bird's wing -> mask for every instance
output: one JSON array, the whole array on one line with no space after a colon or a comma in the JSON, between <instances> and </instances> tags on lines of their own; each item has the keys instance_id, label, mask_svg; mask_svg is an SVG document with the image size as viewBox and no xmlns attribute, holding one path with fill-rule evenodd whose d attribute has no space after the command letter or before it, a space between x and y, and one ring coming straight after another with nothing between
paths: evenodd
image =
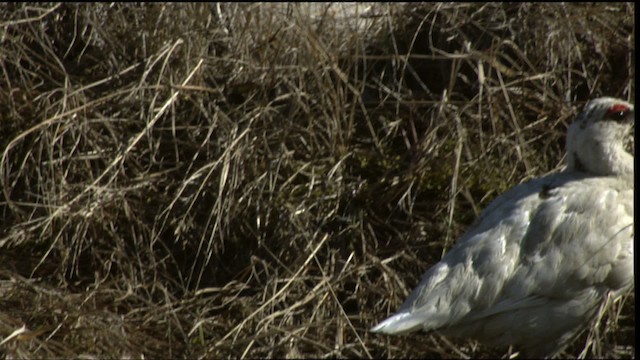
<instances>
[{"instance_id":1,"label":"bird's wing","mask_svg":"<svg viewBox=\"0 0 640 360\"><path fill-rule=\"evenodd\" d=\"M546 296L554 296L552 289L544 290L545 286L553 285L556 291L574 279L584 282L604 281L624 283L630 278L627 273L633 257L631 246L627 238L633 230L633 183L619 183L613 178L595 180L574 174L560 173L528 182L515 187L497 198L483 212L478 220L443 259L426 272L420 282L396 314L376 326L371 330L386 333L399 333L423 328L429 330L474 318L525 307L539 306ZM577 255L578 259L569 264L564 257L571 258ZM576 267L578 263L585 263L586 267ZM570 295L570 290L564 289L566 295Z\"/></svg>"},{"instance_id":2,"label":"bird's wing","mask_svg":"<svg viewBox=\"0 0 640 360\"><path fill-rule=\"evenodd\" d=\"M612 177L593 177L567 183L563 186L548 191L547 198L542 201L532 214L530 224L522 241L519 263L512 278L506 288L503 297L519 298L534 295L550 298L571 298L579 291L587 287L601 287L603 291L623 289L633 281L633 234L634 230L633 215L633 186L632 179Z\"/></svg>"}]
</instances>

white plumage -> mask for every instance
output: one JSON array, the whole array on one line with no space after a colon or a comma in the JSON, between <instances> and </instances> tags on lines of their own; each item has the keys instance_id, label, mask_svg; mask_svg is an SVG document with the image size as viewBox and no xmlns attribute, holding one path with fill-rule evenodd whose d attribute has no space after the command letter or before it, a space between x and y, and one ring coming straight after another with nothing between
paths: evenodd
<instances>
[{"instance_id":1,"label":"white plumage","mask_svg":"<svg viewBox=\"0 0 640 360\"><path fill-rule=\"evenodd\" d=\"M567 167L561 172L536 179L514 187L494 200L482 213L468 231L444 257L424 274L421 281L395 315L379 323L370 331L391 334L395 334L419 330L437 330L447 336L473 338L493 346L513 345L528 356L549 357L557 353L590 324L608 295L616 296L633 284L634 183L633 174L633 156L624 150L624 140L629 134L634 118L634 106L620 99L600 98L591 101L567 130Z\"/></svg>"}]
</instances>

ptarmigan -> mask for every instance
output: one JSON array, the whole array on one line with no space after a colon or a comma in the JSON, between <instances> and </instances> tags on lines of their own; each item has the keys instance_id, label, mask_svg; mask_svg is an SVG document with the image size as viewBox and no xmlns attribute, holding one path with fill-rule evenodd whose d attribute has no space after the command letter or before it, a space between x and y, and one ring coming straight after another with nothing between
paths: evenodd
<instances>
[{"instance_id":1,"label":"ptarmigan","mask_svg":"<svg viewBox=\"0 0 640 360\"><path fill-rule=\"evenodd\" d=\"M608 296L615 296L633 285L634 184L633 173L633 156L624 150L624 140L629 134L634 118L633 104L613 98L599 98L589 102L567 131L567 167L562 171L518 185L495 199L481 214L468 231L444 257L424 274L421 281L395 315L376 325L371 331L389 334L396 334L419 330L436 330L447 336L473 338L493 346L512 345L530 357L549 357L555 355L589 325Z\"/></svg>"}]
</instances>

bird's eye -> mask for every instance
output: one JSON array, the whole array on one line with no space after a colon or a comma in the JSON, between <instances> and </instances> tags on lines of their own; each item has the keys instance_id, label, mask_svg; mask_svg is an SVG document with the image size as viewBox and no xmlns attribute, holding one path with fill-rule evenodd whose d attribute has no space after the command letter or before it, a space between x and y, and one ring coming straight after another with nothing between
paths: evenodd
<instances>
[{"instance_id":1,"label":"bird's eye","mask_svg":"<svg viewBox=\"0 0 640 360\"><path fill-rule=\"evenodd\" d=\"M605 117L606 119L616 121L620 121L624 119L630 110L628 106L621 104L615 104L608 109L606 114Z\"/></svg>"}]
</instances>

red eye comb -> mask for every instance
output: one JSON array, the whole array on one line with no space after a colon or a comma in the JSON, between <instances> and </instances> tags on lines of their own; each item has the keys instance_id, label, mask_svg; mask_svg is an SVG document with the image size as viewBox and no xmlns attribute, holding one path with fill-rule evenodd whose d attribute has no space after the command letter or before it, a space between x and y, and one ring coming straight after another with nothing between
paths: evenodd
<instances>
[{"instance_id":1,"label":"red eye comb","mask_svg":"<svg viewBox=\"0 0 640 360\"><path fill-rule=\"evenodd\" d=\"M610 114L621 113L627 112L629 109L630 108L626 105L622 104L614 104L616 105L612 105L607 112Z\"/></svg>"}]
</instances>

